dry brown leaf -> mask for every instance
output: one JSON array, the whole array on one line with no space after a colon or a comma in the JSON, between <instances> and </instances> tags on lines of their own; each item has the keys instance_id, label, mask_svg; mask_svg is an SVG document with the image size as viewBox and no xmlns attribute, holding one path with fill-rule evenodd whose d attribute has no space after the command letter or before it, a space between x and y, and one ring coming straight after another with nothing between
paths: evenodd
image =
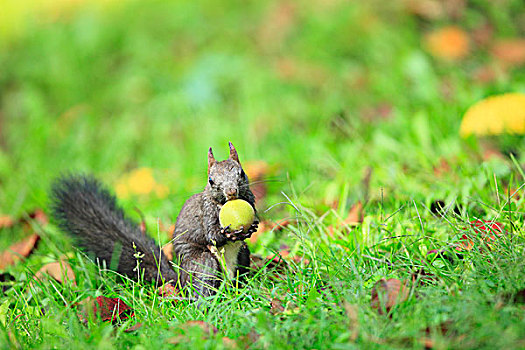
<instances>
[{"instance_id":1,"label":"dry brown leaf","mask_svg":"<svg viewBox=\"0 0 525 350\"><path fill-rule=\"evenodd\" d=\"M81 309L76 313L82 323L87 323L89 319L94 317L95 315L99 315L102 321L110 321L114 322L119 319L124 320L134 316L133 308L131 308L118 298L110 298L102 296L99 296L95 298L89 297L74 305Z\"/></svg>"},{"instance_id":2,"label":"dry brown leaf","mask_svg":"<svg viewBox=\"0 0 525 350\"><path fill-rule=\"evenodd\" d=\"M260 236L261 235L267 232L273 231L277 232L281 231L289 225L292 223L288 220L284 220L278 223L274 223L269 221L264 221L259 224L258 230L254 233L252 235L249 239L250 244L255 244Z\"/></svg>"},{"instance_id":3,"label":"dry brown leaf","mask_svg":"<svg viewBox=\"0 0 525 350\"><path fill-rule=\"evenodd\" d=\"M393 307L407 300L409 295L409 290L404 283L397 279L382 279L373 286L371 294L372 298L371 303L371 307L377 310L382 315L384 312L389 313Z\"/></svg>"},{"instance_id":4,"label":"dry brown leaf","mask_svg":"<svg viewBox=\"0 0 525 350\"><path fill-rule=\"evenodd\" d=\"M504 40L499 40L495 42L491 50L492 55L501 62L506 65L515 66L522 66L525 62L525 39L506 39Z\"/></svg>"},{"instance_id":5,"label":"dry brown leaf","mask_svg":"<svg viewBox=\"0 0 525 350\"><path fill-rule=\"evenodd\" d=\"M247 175L250 181L250 188L255 196L257 204L258 203L265 198L267 191L267 187L265 181L267 175L269 170L269 166L268 163L258 160L260 161L253 161L247 162L242 166Z\"/></svg>"},{"instance_id":6,"label":"dry brown leaf","mask_svg":"<svg viewBox=\"0 0 525 350\"><path fill-rule=\"evenodd\" d=\"M362 223L363 219L363 206L360 200L355 205L351 208L347 217L343 222L343 224L351 226L358 225L356 224Z\"/></svg>"},{"instance_id":7,"label":"dry brown leaf","mask_svg":"<svg viewBox=\"0 0 525 350\"><path fill-rule=\"evenodd\" d=\"M189 330L193 328L197 328L201 329L204 334L202 336L202 340L206 340L212 332L213 335L215 335L218 333L218 329L212 325L203 321L188 321L185 323L181 324L175 329L173 331L176 335L168 339L167 338L167 343L176 345L187 341L187 334Z\"/></svg>"},{"instance_id":8,"label":"dry brown leaf","mask_svg":"<svg viewBox=\"0 0 525 350\"><path fill-rule=\"evenodd\" d=\"M0 229L2 228L6 228L11 227L14 225L14 221L12 217L6 215L4 216L0 216Z\"/></svg>"},{"instance_id":9,"label":"dry brown leaf","mask_svg":"<svg viewBox=\"0 0 525 350\"><path fill-rule=\"evenodd\" d=\"M276 72L280 79L287 81L294 81L315 86L323 83L329 79L330 75L328 70L323 66L316 63L301 60L291 57L285 57L276 61L275 68Z\"/></svg>"},{"instance_id":10,"label":"dry brown leaf","mask_svg":"<svg viewBox=\"0 0 525 350\"><path fill-rule=\"evenodd\" d=\"M11 246L5 251L0 254L0 269L4 269L6 267L15 263L21 259L27 257L32 252L40 238L39 234L34 234L16 243Z\"/></svg>"},{"instance_id":11,"label":"dry brown leaf","mask_svg":"<svg viewBox=\"0 0 525 350\"><path fill-rule=\"evenodd\" d=\"M346 302L344 304L345 311L348 319L349 324L350 340L354 341L358 338L359 334L359 325L358 312L357 305L350 304Z\"/></svg>"},{"instance_id":12,"label":"dry brown leaf","mask_svg":"<svg viewBox=\"0 0 525 350\"><path fill-rule=\"evenodd\" d=\"M438 165L434 166L433 170L434 174L436 177L440 177L446 174L450 173L451 167L450 168L450 164L444 157L440 158L439 163Z\"/></svg>"},{"instance_id":13,"label":"dry brown leaf","mask_svg":"<svg viewBox=\"0 0 525 350\"><path fill-rule=\"evenodd\" d=\"M472 39L477 46L484 47L486 46L492 41L494 29L493 26L488 23L485 23L480 26L474 29L471 33L471 35Z\"/></svg>"},{"instance_id":14,"label":"dry brown leaf","mask_svg":"<svg viewBox=\"0 0 525 350\"><path fill-rule=\"evenodd\" d=\"M467 33L459 27L455 26L448 26L436 30L426 34L424 38L424 45L427 49L434 57L447 60L458 60L464 58L468 55L470 50L469 45L469 39Z\"/></svg>"},{"instance_id":15,"label":"dry brown leaf","mask_svg":"<svg viewBox=\"0 0 525 350\"><path fill-rule=\"evenodd\" d=\"M31 219L35 220L43 226L47 225L49 221L48 217L42 209L35 209L34 211L28 214L30 218Z\"/></svg>"},{"instance_id":16,"label":"dry brown leaf","mask_svg":"<svg viewBox=\"0 0 525 350\"><path fill-rule=\"evenodd\" d=\"M49 263L45 265L35 274L34 279L43 279L45 275L49 275L60 283L64 283L66 281L70 281L74 284L76 284L75 275L69 263L62 259L61 261L53 262Z\"/></svg>"},{"instance_id":17,"label":"dry brown leaf","mask_svg":"<svg viewBox=\"0 0 525 350\"><path fill-rule=\"evenodd\" d=\"M368 122L379 121L384 121L389 119L392 117L393 107L390 103L386 102L370 107L364 107L360 112L363 119Z\"/></svg>"},{"instance_id":18,"label":"dry brown leaf","mask_svg":"<svg viewBox=\"0 0 525 350\"><path fill-rule=\"evenodd\" d=\"M173 244L170 242L162 247L162 250L164 254L169 261L172 261L173 259Z\"/></svg>"},{"instance_id":19,"label":"dry brown leaf","mask_svg":"<svg viewBox=\"0 0 525 350\"><path fill-rule=\"evenodd\" d=\"M251 161L244 163L243 164L243 168L250 180L258 180L263 178L267 175L269 170L269 166L267 162L260 160L256 160L258 161Z\"/></svg>"},{"instance_id":20,"label":"dry brown leaf","mask_svg":"<svg viewBox=\"0 0 525 350\"><path fill-rule=\"evenodd\" d=\"M142 323L138 323L124 330L124 332L128 333L133 332L141 328L143 325Z\"/></svg>"},{"instance_id":21,"label":"dry brown leaf","mask_svg":"<svg viewBox=\"0 0 525 350\"><path fill-rule=\"evenodd\" d=\"M485 84L493 82L499 78L505 73L501 70L491 65L485 65L476 69L472 74L472 79L476 82L481 84Z\"/></svg>"},{"instance_id":22,"label":"dry brown leaf","mask_svg":"<svg viewBox=\"0 0 525 350\"><path fill-rule=\"evenodd\" d=\"M168 283L161 286L159 287L157 291L158 291L158 294L165 298L174 298L179 295L179 291L176 287L169 283Z\"/></svg>"},{"instance_id":23,"label":"dry brown leaf","mask_svg":"<svg viewBox=\"0 0 525 350\"><path fill-rule=\"evenodd\" d=\"M405 2L405 6L406 10L410 13L427 19L434 20L438 19L443 17L445 13L442 2L438 0L409 0Z\"/></svg>"},{"instance_id":24,"label":"dry brown leaf","mask_svg":"<svg viewBox=\"0 0 525 350\"><path fill-rule=\"evenodd\" d=\"M282 301L276 298L273 298L270 303L270 312L272 315L276 315L281 313L284 312L285 309L283 305L282 306Z\"/></svg>"},{"instance_id":25,"label":"dry brown leaf","mask_svg":"<svg viewBox=\"0 0 525 350\"><path fill-rule=\"evenodd\" d=\"M259 28L260 28L257 35L257 39L258 43L265 51L269 52L278 51L284 44L295 24L297 15L296 6L294 3L286 1L280 1L270 8L263 20Z\"/></svg>"}]
</instances>

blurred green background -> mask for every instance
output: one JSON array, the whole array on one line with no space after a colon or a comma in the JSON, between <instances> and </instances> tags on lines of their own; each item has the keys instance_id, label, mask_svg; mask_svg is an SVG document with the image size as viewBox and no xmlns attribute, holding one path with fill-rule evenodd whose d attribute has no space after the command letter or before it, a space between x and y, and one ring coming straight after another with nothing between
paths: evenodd
<instances>
[{"instance_id":1,"label":"blurred green background","mask_svg":"<svg viewBox=\"0 0 525 350\"><path fill-rule=\"evenodd\" d=\"M476 101L496 93L525 90L523 62L519 60L525 29L525 14L521 0L367 1L316 0L308 2L282 1L26 1L2 0L0 58L0 211L10 215L46 205L49 181L63 171L90 171L115 187L124 175L136 168L151 168L156 181L170 190L157 198L154 193L132 197L130 203L139 203L150 214L174 218L184 200L205 186L206 152L211 145L219 159L227 156L227 141L235 143L243 162L262 160L270 165L268 204L283 200L280 191L293 192L307 205L322 206L347 193L351 202L366 166L374 168L371 197L421 200L428 203L434 199L471 196L484 187L487 181L477 176L484 167L479 144L474 140L463 142L457 134L463 112ZM508 177L513 166L499 166L502 160L492 159L487 171ZM453 170L438 178L434 170L444 159ZM499 47L511 41L510 53Z\"/></svg>"}]
</instances>

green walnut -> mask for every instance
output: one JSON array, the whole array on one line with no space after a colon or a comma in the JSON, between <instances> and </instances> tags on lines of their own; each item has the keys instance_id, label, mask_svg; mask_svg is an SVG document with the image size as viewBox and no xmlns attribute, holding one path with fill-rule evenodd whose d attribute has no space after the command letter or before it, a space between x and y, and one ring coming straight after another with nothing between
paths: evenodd
<instances>
[{"instance_id":1,"label":"green walnut","mask_svg":"<svg viewBox=\"0 0 525 350\"><path fill-rule=\"evenodd\" d=\"M222 227L226 227L229 226L231 231L235 231L243 227L245 232L247 231L254 221L255 217L255 213L253 207L246 201L239 199L231 200L226 202L222 207L219 214L219 220Z\"/></svg>"}]
</instances>

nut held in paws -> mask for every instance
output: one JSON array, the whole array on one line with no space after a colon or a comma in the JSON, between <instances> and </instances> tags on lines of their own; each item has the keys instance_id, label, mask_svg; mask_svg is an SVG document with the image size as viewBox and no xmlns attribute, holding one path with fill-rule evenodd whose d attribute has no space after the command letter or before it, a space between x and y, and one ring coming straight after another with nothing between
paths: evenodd
<instances>
[{"instance_id":1,"label":"nut held in paws","mask_svg":"<svg viewBox=\"0 0 525 350\"><path fill-rule=\"evenodd\" d=\"M230 226L230 229L233 231L240 229L243 225L245 233L247 231L254 221L255 217L255 212L251 205L246 201L239 199L231 200L225 203L222 207L219 214L219 220L222 227Z\"/></svg>"}]
</instances>

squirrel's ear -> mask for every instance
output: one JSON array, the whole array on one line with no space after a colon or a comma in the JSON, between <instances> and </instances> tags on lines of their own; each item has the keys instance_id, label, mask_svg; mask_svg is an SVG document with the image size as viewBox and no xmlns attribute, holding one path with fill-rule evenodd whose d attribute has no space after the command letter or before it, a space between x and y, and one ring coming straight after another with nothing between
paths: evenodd
<instances>
[{"instance_id":1,"label":"squirrel's ear","mask_svg":"<svg viewBox=\"0 0 525 350\"><path fill-rule=\"evenodd\" d=\"M208 173L210 169L215 163L216 163L216 161L213 154L212 149L210 146L208 153Z\"/></svg>"},{"instance_id":2,"label":"squirrel's ear","mask_svg":"<svg viewBox=\"0 0 525 350\"><path fill-rule=\"evenodd\" d=\"M229 158L234 160L240 164L240 163L237 152L235 148L231 142L229 142L230 153Z\"/></svg>"}]
</instances>

